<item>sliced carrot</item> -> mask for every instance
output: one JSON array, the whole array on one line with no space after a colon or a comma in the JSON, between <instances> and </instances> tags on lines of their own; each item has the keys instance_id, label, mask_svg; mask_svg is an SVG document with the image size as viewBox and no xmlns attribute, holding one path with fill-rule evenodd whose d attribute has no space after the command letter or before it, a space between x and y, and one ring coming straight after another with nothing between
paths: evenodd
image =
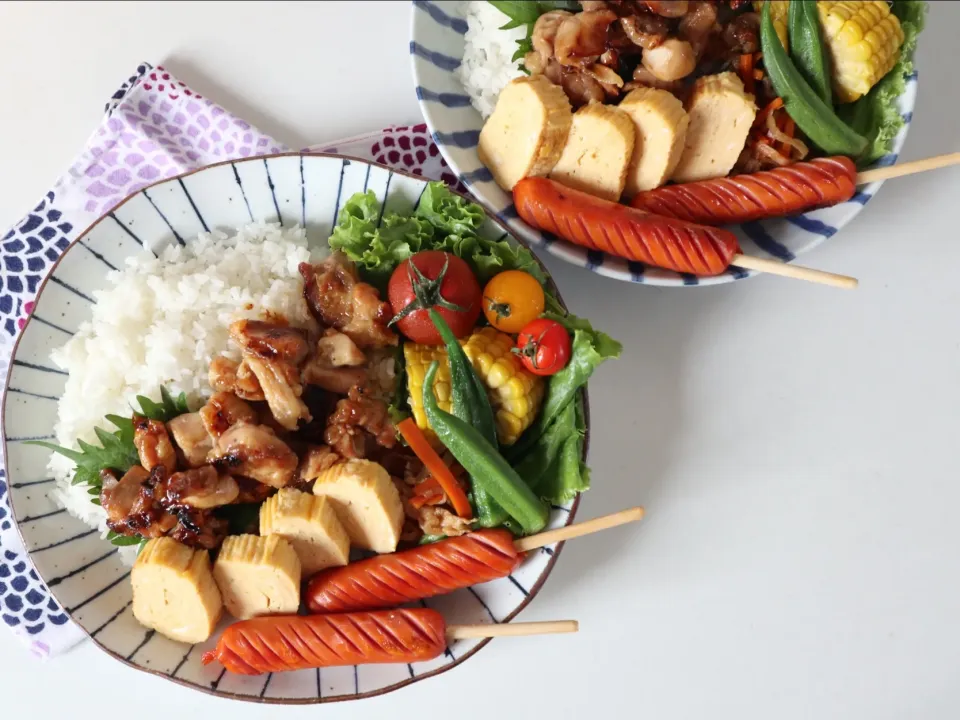
<instances>
[{"instance_id":1,"label":"sliced carrot","mask_svg":"<svg viewBox=\"0 0 960 720\"><path fill-rule=\"evenodd\" d=\"M442 489L449 499L457 515L466 519L472 519L472 509L466 494L459 484L449 468L431 446L423 433L412 418L407 418L398 424L397 428L404 439Z\"/></svg>"},{"instance_id":2,"label":"sliced carrot","mask_svg":"<svg viewBox=\"0 0 960 720\"><path fill-rule=\"evenodd\" d=\"M753 126L758 126L765 125L766 119L770 114L783 107L783 98L777 97L762 109L757 115Z\"/></svg>"},{"instance_id":3,"label":"sliced carrot","mask_svg":"<svg viewBox=\"0 0 960 720\"><path fill-rule=\"evenodd\" d=\"M439 483L434 476L430 476L414 486L413 490L415 495L430 495L443 491Z\"/></svg>"},{"instance_id":4,"label":"sliced carrot","mask_svg":"<svg viewBox=\"0 0 960 720\"><path fill-rule=\"evenodd\" d=\"M753 77L756 81L760 81L762 80L764 76L764 72L762 70L756 69L753 72Z\"/></svg>"},{"instance_id":5,"label":"sliced carrot","mask_svg":"<svg viewBox=\"0 0 960 720\"><path fill-rule=\"evenodd\" d=\"M410 506L415 509L419 509L426 505L437 505L443 503L446 497L441 491L437 493L422 495L414 495L409 501Z\"/></svg>"},{"instance_id":6,"label":"sliced carrot","mask_svg":"<svg viewBox=\"0 0 960 720\"><path fill-rule=\"evenodd\" d=\"M795 129L795 121L787 114L786 119L781 128L784 134L792 138L794 137ZM783 154L790 159L793 150L793 146L785 142L781 142L778 149Z\"/></svg>"},{"instance_id":7,"label":"sliced carrot","mask_svg":"<svg viewBox=\"0 0 960 720\"><path fill-rule=\"evenodd\" d=\"M754 93L754 78L753 74L754 68L753 54L743 54L739 56L739 74L747 92Z\"/></svg>"}]
</instances>

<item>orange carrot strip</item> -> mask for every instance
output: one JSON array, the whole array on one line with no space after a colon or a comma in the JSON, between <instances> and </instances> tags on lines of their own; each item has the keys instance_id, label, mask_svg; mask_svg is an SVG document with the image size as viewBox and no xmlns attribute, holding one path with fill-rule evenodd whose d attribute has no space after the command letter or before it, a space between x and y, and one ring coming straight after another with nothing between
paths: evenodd
<instances>
[{"instance_id":1,"label":"orange carrot strip","mask_svg":"<svg viewBox=\"0 0 960 720\"><path fill-rule=\"evenodd\" d=\"M766 125L765 124L767 116L774 112L783 106L783 98L777 97L762 109L757 115L754 124L756 126Z\"/></svg>"},{"instance_id":2,"label":"orange carrot strip","mask_svg":"<svg viewBox=\"0 0 960 720\"><path fill-rule=\"evenodd\" d=\"M762 80L764 76L764 72L762 70L756 69L753 72L753 78L757 81L758 81Z\"/></svg>"},{"instance_id":3,"label":"orange carrot strip","mask_svg":"<svg viewBox=\"0 0 960 720\"><path fill-rule=\"evenodd\" d=\"M415 485L413 489L416 495L429 495L443 491L439 483L434 476L429 476L421 482Z\"/></svg>"},{"instance_id":4,"label":"orange carrot strip","mask_svg":"<svg viewBox=\"0 0 960 720\"><path fill-rule=\"evenodd\" d=\"M739 73L747 92L754 93L753 60L753 55L749 54L742 54L739 58Z\"/></svg>"},{"instance_id":5,"label":"orange carrot strip","mask_svg":"<svg viewBox=\"0 0 960 720\"><path fill-rule=\"evenodd\" d=\"M793 139L795 131L795 122L788 114L786 119L782 128L783 133ZM790 159L793 150L793 146L786 142L782 142L779 148L780 152Z\"/></svg>"},{"instance_id":6,"label":"orange carrot strip","mask_svg":"<svg viewBox=\"0 0 960 720\"><path fill-rule=\"evenodd\" d=\"M446 496L442 493L435 493L437 494L419 495L413 496L409 501L410 506L415 509L419 509L426 505L436 505L441 504L444 500Z\"/></svg>"},{"instance_id":7,"label":"orange carrot strip","mask_svg":"<svg viewBox=\"0 0 960 720\"><path fill-rule=\"evenodd\" d=\"M397 428L406 442L430 473L437 481L441 488L445 492L458 516L465 519L472 519L472 509L466 494L457 482L450 469L430 445L422 431L417 426L412 418L407 418L398 424Z\"/></svg>"}]
</instances>

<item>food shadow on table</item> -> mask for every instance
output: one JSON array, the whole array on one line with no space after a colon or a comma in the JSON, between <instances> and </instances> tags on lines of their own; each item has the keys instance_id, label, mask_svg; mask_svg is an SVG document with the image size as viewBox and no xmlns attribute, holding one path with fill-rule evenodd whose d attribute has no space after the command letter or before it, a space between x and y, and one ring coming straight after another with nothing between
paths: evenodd
<instances>
[{"instance_id":1,"label":"food shadow on table","mask_svg":"<svg viewBox=\"0 0 960 720\"><path fill-rule=\"evenodd\" d=\"M631 543L656 516L671 468L675 463L682 439L686 401L683 381L691 339L706 320L704 313L719 313L717 294L727 294L719 288L702 293L678 293L615 283L549 256L540 255L559 286L568 288L565 299L572 312L601 318L605 329L625 344L620 361L607 364L603 373L592 378L589 386L591 417L589 458L595 488L584 495L577 519L595 517L639 504L646 508L646 521L565 545L562 560L556 567L548 584L550 596L563 597L569 585L589 584L607 572L603 558L613 557Z\"/></svg>"},{"instance_id":2,"label":"food shadow on table","mask_svg":"<svg viewBox=\"0 0 960 720\"><path fill-rule=\"evenodd\" d=\"M270 136L291 143L291 147L300 148L329 138L307 138L300 135L291 124L262 106L256 104L232 91L227 85L212 78L209 73L191 61L174 54L162 60L159 67L166 70L175 77L204 96L214 97L220 105Z\"/></svg>"}]
</instances>

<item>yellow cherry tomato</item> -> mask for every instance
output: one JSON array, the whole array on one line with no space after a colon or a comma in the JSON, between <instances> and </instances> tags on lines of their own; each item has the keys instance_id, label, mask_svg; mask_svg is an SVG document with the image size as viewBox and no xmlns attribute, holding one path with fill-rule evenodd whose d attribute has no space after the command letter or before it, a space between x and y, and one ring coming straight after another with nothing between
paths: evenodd
<instances>
[{"instance_id":1,"label":"yellow cherry tomato","mask_svg":"<svg viewBox=\"0 0 960 720\"><path fill-rule=\"evenodd\" d=\"M497 274L488 282L483 291L483 311L489 323L498 330L510 334L517 334L529 323L540 316L544 312L545 300L543 289L538 281L530 274L522 271L512 270Z\"/></svg>"}]
</instances>

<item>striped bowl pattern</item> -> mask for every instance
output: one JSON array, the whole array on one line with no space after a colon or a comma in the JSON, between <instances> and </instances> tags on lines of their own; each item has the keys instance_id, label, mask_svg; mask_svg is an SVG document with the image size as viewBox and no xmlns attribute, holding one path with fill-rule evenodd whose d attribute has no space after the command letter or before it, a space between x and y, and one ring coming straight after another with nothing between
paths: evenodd
<instances>
[{"instance_id":1,"label":"striped bowl pattern","mask_svg":"<svg viewBox=\"0 0 960 720\"><path fill-rule=\"evenodd\" d=\"M131 666L196 689L231 698L274 703L315 703L353 699L387 692L448 669L466 660L488 641L455 641L445 655L434 660L408 665L376 665L302 671L255 677L229 675L220 666L201 666L201 653L214 645L213 639L195 647L175 642L140 626L132 616L129 574L112 545L48 498L54 481L47 477L48 450L24 443L32 439L51 439L66 374L51 364L50 352L64 343L91 314L92 294L105 285L105 275L145 249L155 252L172 243L188 244L202 231L235 228L253 221L306 226L312 242L325 244L343 201L358 191L373 190L388 212L411 212L427 184L424 179L360 160L331 155L286 154L223 163L156 184L131 196L88 229L64 253L41 288L34 311L21 334L14 352L3 404L8 480L14 516L32 562L60 604L103 650ZM533 552L512 576L428 601L452 624L505 622L515 616L536 594L556 560L560 545ZM577 501L551 511L550 528L572 523ZM504 239L510 237L503 226L489 217L480 232L487 238Z\"/></svg>"},{"instance_id":2,"label":"striped bowl pattern","mask_svg":"<svg viewBox=\"0 0 960 720\"><path fill-rule=\"evenodd\" d=\"M716 285L744 279L758 273L732 267L719 276L699 278L626 261L598 251L591 251L537 230L520 220L509 195L493 182L492 175L479 161L476 149L483 120L472 105L456 72L463 57L467 24L464 19L464 3L460 0L414 0L412 7L410 53L418 101L433 137L447 163L473 195L533 248L542 249L566 261L604 276L628 282L664 286ZM861 187L849 202L788 218L747 223L732 228L738 237L744 254L790 262L832 236L852 219L877 192L882 183L876 182ZM917 88L916 72L907 78L907 87L900 99L900 109L906 124L895 139L892 152L875 163L872 167L894 165L902 148L912 117Z\"/></svg>"}]
</instances>

